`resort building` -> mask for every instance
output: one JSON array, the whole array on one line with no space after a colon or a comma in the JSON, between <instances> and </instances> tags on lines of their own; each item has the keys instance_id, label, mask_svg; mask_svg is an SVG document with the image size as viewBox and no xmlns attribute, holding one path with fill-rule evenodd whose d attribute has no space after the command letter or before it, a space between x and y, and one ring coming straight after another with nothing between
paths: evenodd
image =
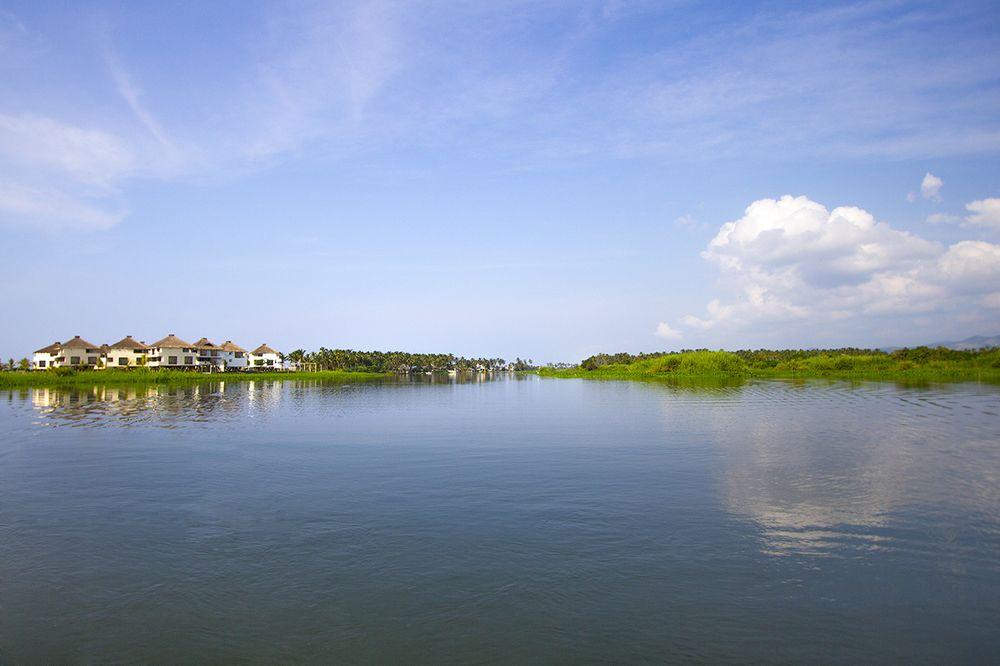
<instances>
[{"instance_id":1,"label":"resort building","mask_svg":"<svg viewBox=\"0 0 1000 666\"><path fill-rule=\"evenodd\" d=\"M202 338L193 345L197 351L197 359L200 366L214 370L226 370L226 364L223 350L203 336Z\"/></svg>"},{"instance_id":2,"label":"resort building","mask_svg":"<svg viewBox=\"0 0 1000 666\"><path fill-rule=\"evenodd\" d=\"M226 356L224 357L227 369L244 370L248 369L249 365L249 352L234 343L229 339L222 344L220 348Z\"/></svg>"},{"instance_id":3,"label":"resort building","mask_svg":"<svg viewBox=\"0 0 1000 666\"><path fill-rule=\"evenodd\" d=\"M87 366L94 367L103 366L103 360L104 354L100 346L85 340L78 335L61 345L61 352L58 360L61 365L70 366Z\"/></svg>"},{"instance_id":4,"label":"resort building","mask_svg":"<svg viewBox=\"0 0 1000 666\"><path fill-rule=\"evenodd\" d=\"M60 366L59 358L61 353L61 345L58 340L52 344L37 350L33 354L31 369L46 369Z\"/></svg>"},{"instance_id":5,"label":"resort building","mask_svg":"<svg viewBox=\"0 0 1000 666\"><path fill-rule=\"evenodd\" d=\"M265 345L264 343L250 353L250 359L251 367L257 369L263 368L268 369L284 367L280 353Z\"/></svg>"},{"instance_id":6,"label":"resort building","mask_svg":"<svg viewBox=\"0 0 1000 666\"><path fill-rule=\"evenodd\" d=\"M110 368L115 367L134 367L147 365L150 348L142 342L134 340L130 335L107 347L105 365Z\"/></svg>"},{"instance_id":7,"label":"resort building","mask_svg":"<svg viewBox=\"0 0 1000 666\"><path fill-rule=\"evenodd\" d=\"M219 346L204 337L192 344L171 334L149 345L129 335L110 345L97 345L76 335L66 343L56 342L35 351L32 358L31 369L44 370L66 366L76 366L96 368L133 368L140 367L222 371L286 370L281 353L263 344L251 353L229 340Z\"/></svg>"},{"instance_id":8,"label":"resort building","mask_svg":"<svg viewBox=\"0 0 1000 666\"><path fill-rule=\"evenodd\" d=\"M148 364L150 367L173 368L193 368L198 366L197 358L198 351L193 344L180 339L172 333L164 338L150 345Z\"/></svg>"}]
</instances>

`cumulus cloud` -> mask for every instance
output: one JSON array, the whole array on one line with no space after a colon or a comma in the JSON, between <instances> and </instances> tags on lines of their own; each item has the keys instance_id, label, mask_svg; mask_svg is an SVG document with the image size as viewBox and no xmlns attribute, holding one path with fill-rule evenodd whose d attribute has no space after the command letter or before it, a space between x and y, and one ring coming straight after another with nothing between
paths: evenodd
<instances>
[{"instance_id":1,"label":"cumulus cloud","mask_svg":"<svg viewBox=\"0 0 1000 666\"><path fill-rule=\"evenodd\" d=\"M681 338L682 334L679 330L675 329L665 322L660 322L656 328L655 335L666 340L677 340Z\"/></svg>"},{"instance_id":2,"label":"cumulus cloud","mask_svg":"<svg viewBox=\"0 0 1000 666\"><path fill-rule=\"evenodd\" d=\"M925 199L932 200L937 202L941 201L940 191L943 185L943 180L927 171L921 183L921 196Z\"/></svg>"},{"instance_id":3,"label":"cumulus cloud","mask_svg":"<svg viewBox=\"0 0 1000 666\"><path fill-rule=\"evenodd\" d=\"M754 201L740 219L724 224L701 255L718 266L727 296L710 300L704 314L690 314L681 319L685 327L702 330L796 321L825 322L889 315L912 315L970 308L995 292L1000 280L1000 245L979 241L963 241L947 247L878 221L867 211L850 205L829 210L806 196Z\"/></svg>"},{"instance_id":4,"label":"cumulus cloud","mask_svg":"<svg viewBox=\"0 0 1000 666\"><path fill-rule=\"evenodd\" d=\"M1000 232L1000 198L986 198L988 199L979 200L968 203L965 207L970 214L965 219L966 225L987 228Z\"/></svg>"},{"instance_id":5,"label":"cumulus cloud","mask_svg":"<svg viewBox=\"0 0 1000 666\"><path fill-rule=\"evenodd\" d=\"M957 215L942 213L933 214L928 216L926 222L933 224L957 224L964 228L977 228L1000 231L1000 198L987 198L966 203L965 207L969 214L963 218Z\"/></svg>"}]
</instances>

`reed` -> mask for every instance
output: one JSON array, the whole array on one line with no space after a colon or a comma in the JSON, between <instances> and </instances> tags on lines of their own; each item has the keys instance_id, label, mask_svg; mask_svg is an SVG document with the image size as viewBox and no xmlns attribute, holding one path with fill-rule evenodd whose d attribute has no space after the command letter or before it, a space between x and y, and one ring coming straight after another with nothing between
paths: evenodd
<instances>
[{"instance_id":1,"label":"reed","mask_svg":"<svg viewBox=\"0 0 1000 666\"><path fill-rule=\"evenodd\" d=\"M900 381L967 381L1000 382L1000 350L994 349L969 351L918 348L887 352L868 350L793 350L773 351L765 350L733 352L700 350L636 356L629 362L612 362L601 364L604 359L612 361L628 360L628 355L590 357L577 367L562 369L542 368L538 374L548 377L604 379L637 379L683 377L778 378L822 378Z\"/></svg>"}]
</instances>

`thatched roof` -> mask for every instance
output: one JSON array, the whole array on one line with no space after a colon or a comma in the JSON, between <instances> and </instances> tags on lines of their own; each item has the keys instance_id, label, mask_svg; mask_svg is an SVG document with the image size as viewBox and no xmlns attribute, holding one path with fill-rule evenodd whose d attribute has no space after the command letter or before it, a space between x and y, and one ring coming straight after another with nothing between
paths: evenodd
<instances>
[{"instance_id":1,"label":"thatched roof","mask_svg":"<svg viewBox=\"0 0 1000 666\"><path fill-rule=\"evenodd\" d=\"M277 355L280 353L264 344L262 344L251 353L257 355L262 355L266 353L269 353Z\"/></svg>"},{"instance_id":2,"label":"thatched roof","mask_svg":"<svg viewBox=\"0 0 1000 666\"><path fill-rule=\"evenodd\" d=\"M100 346L83 339L78 335L60 346L64 349L96 349Z\"/></svg>"},{"instance_id":3,"label":"thatched roof","mask_svg":"<svg viewBox=\"0 0 1000 666\"><path fill-rule=\"evenodd\" d=\"M220 347L221 350L232 352L240 352L247 353L246 350L227 339Z\"/></svg>"},{"instance_id":4,"label":"thatched roof","mask_svg":"<svg viewBox=\"0 0 1000 666\"><path fill-rule=\"evenodd\" d=\"M204 337L195 342L193 346L198 349L219 349L220 347L211 342L206 338Z\"/></svg>"},{"instance_id":5,"label":"thatched roof","mask_svg":"<svg viewBox=\"0 0 1000 666\"><path fill-rule=\"evenodd\" d=\"M58 352L61 348L61 344L58 340L50 345L37 350L33 353L54 353Z\"/></svg>"},{"instance_id":6,"label":"thatched roof","mask_svg":"<svg viewBox=\"0 0 1000 666\"><path fill-rule=\"evenodd\" d=\"M129 335L119 341L114 343L109 346L110 349L129 349L139 351L148 349L147 345L137 341Z\"/></svg>"},{"instance_id":7,"label":"thatched roof","mask_svg":"<svg viewBox=\"0 0 1000 666\"><path fill-rule=\"evenodd\" d=\"M164 338L151 344L150 346L156 348L193 348L194 345L177 337L172 332Z\"/></svg>"}]
</instances>

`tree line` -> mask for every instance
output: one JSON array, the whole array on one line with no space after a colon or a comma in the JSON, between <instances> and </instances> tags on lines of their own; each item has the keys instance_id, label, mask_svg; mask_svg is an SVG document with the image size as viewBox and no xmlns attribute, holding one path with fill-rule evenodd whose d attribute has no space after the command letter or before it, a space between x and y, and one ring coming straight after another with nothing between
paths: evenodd
<instances>
[{"instance_id":1,"label":"tree line","mask_svg":"<svg viewBox=\"0 0 1000 666\"><path fill-rule=\"evenodd\" d=\"M746 349L732 352L745 361L749 367L759 369L771 369L786 362L826 356L883 356L890 360L923 363L934 361L955 361L972 360L984 355L993 353L995 349L988 348L976 350L957 350L944 347L919 346L912 348L903 348L890 351L850 347L834 349L800 349L778 350L759 349L755 350ZM625 365L643 360L707 350L698 349L675 352L657 352L634 354L623 352L615 354L599 354L586 358L579 364L583 370L591 370L610 365Z\"/></svg>"},{"instance_id":2,"label":"tree line","mask_svg":"<svg viewBox=\"0 0 1000 666\"><path fill-rule=\"evenodd\" d=\"M358 372L399 373L455 371L496 371L505 370L522 371L535 369L531 359L517 358L514 362L509 362L502 358L468 358L451 354L435 353L413 353L397 351L386 352L378 351L363 351L344 349L330 349L322 347L317 351L295 350L285 355L286 359L297 366L313 363L318 370L336 370Z\"/></svg>"}]
</instances>

